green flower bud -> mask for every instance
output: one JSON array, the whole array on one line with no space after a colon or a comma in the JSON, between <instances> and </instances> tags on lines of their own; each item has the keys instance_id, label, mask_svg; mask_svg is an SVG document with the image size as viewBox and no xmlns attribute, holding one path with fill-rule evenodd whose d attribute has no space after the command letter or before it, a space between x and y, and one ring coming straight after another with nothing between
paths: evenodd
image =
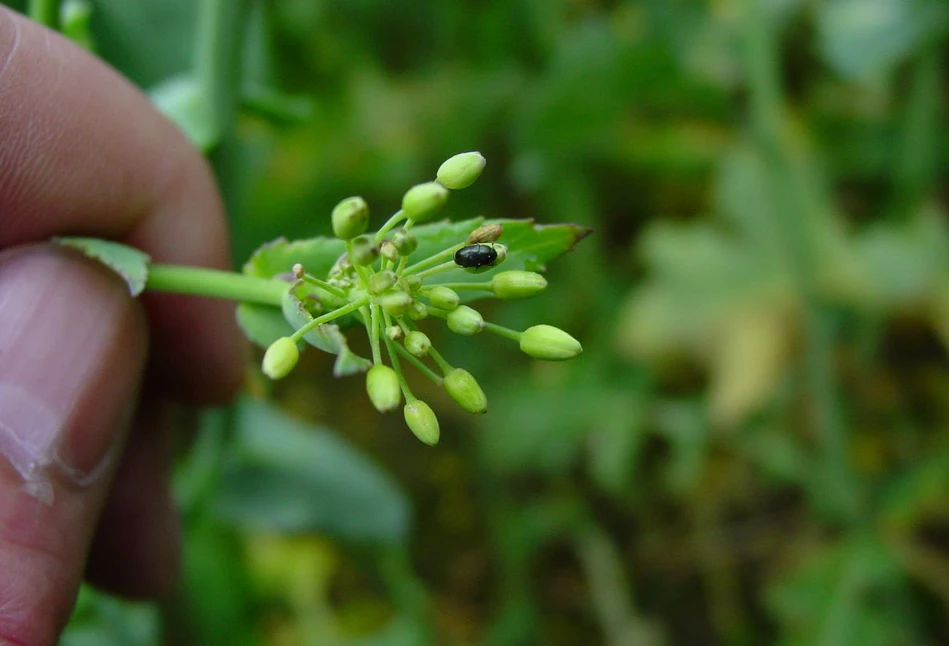
<instances>
[{"instance_id":1,"label":"green flower bud","mask_svg":"<svg viewBox=\"0 0 949 646\"><path fill-rule=\"evenodd\" d=\"M460 297L455 291L447 287L437 285L425 289L424 294L429 300L433 306L450 311L456 309L460 303Z\"/></svg>"},{"instance_id":2,"label":"green flower bud","mask_svg":"<svg viewBox=\"0 0 949 646\"><path fill-rule=\"evenodd\" d=\"M380 412L386 412L397 409L401 401L401 388L397 373L391 367L381 364L376 364L369 369L366 378L366 389L373 406Z\"/></svg>"},{"instance_id":3,"label":"green flower bud","mask_svg":"<svg viewBox=\"0 0 949 646\"><path fill-rule=\"evenodd\" d=\"M394 291L382 295L378 297L377 302L388 314L398 317L406 314L409 310L414 300L410 295L400 291Z\"/></svg>"},{"instance_id":4,"label":"green flower bud","mask_svg":"<svg viewBox=\"0 0 949 646\"><path fill-rule=\"evenodd\" d=\"M380 255L391 262L396 262L399 258L399 254L398 250L390 240L384 240L380 246Z\"/></svg>"},{"instance_id":5,"label":"green flower bud","mask_svg":"<svg viewBox=\"0 0 949 646\"><path fill-rule=\"evenodd\" d=\"M262 363L262 372L272 379L280 379L286 376L297 364L299 357L299 350L295 341L289 337L281 337L270 345L266 351Z\"/></svg>"},{"instance_id":6,"label":"green flower bud","mask_svg":"<svg viewBox=\"0 0 949 646\"><path fill-rule=\"evenodd\" d=\"M404 405L404 414L405 420L410 429L417 438L427 445L433 446L438 443L440 432L439 426L437 418L431 408L424 402L420 400L415 400Z\"/></svg>"},{"instance_id":7,"label":"green flower bud","mask_svg":"<svg viewBox=\"0 0 949 646\"><path fill-rule=\"evenodd\" d=\"M389 270L384 270L372 275L369 280L368 289L371 294L381 294L395 285L398 279L395 273Z\"/></svg>"},{"instance_id":8,"label":"green flower bud","mask_svg":"<svg viewBox=\"0 0 949 646\"><path fill-rule=\"evenodd\" d=\"M466 188L475 182L481 174L486 164L485 158L478 152L467 152L452 156L441 165L436 174L438 182L450 189L456 190Z\"/></svg>"},{"instance_id":9,"label":"green flower bud","mask_svg":"<svg viewBox=\"0 0 949 646\"><path fill-rule=\"evenodd\" d=\"M422 279L415 275L411 275L401 279L404 280L410 292L414 292L420 288L422 284Z\"/></svg>"},{"instance_id":10,"label":"green flower bud","mask_svg":"<svg viewBox=\"0 0 949 646\"><path fill-rule=\"evenodd\" d=\"M402 201L402 212L409 218L419 223L432 217L447 201L449 193L445 187L436 182L428 182L411 187L405 194Z\"/></svg>"},{"instance_id":11,"label":"green flower bud","mask_svg":"<svg viewBox=\"0 0 949 646\"><path fill-rule=\"evenodd\" d=\"M548 285L546 279L538 273L518 270L512 270L499 273L492 278L490 285L494 293L498 298L511 300L531 297L544 291Z\"/></svg>"},{"instance_id":12,"label":"green flower bud","mask_svg":"<svg viewBox=\"0 0 949 646\"><path fill-rule=\"evenodd\" d=\"M443 385L449 396L467 412L481 415L487 411L487 398L475 379L468 371L456 367L443 378Z\"/></svg>"},{"instance_id":13,"label":"green flower bud","mask_svg":"<svg viewBox=\"0 0 949 646\"><path fill-rule=\"evenodd\" d=\"M449 329L456 333L464 335L472 335L481 331L484 326L483 316L477 311L467 306L461 305L454 310L448 313L446 319Z\"/></svg>"},{"instance_id":14,"label":"green flower bud","mask_svg":"<svg viewBox=\"0 0 949 646\"><path fill-rule=\"evenodd\" d=\"M530 356L539 359L554 361L571 359L579 355L582 351L582 346L576 339L564 331L549 325L537 325L529 328L523 332L520 338L520 349Z\"/></svg>"},{"instance_id":15,"label":"green flower bud","mask_svg":"<svg viewBox=\"0 0 949 646\"><path fill-rule=\"evenodd\" d=\"M495 242L503 234L503 226L496 223L482 225L470 233L466 244L474 244Z\"/></svg>"},{"instance_id":16,"label":"green flower bud","mask_svg":"<svg viewBox=\"0 0 949 646\"><path fill-rule=\"evenodd\" d=\"M369 207L362 197L355 196L344 199L333 208L332 215L332 225L334 233L339 239L348 240L363 234L367 230L369 219Z\"/></svg>"},{"instance_id":17,"label":"green flower bud","mask_svg":"<svg viewBox=\"0 0 949 646\"><path fill-rule=\"evenodd\" d=\"M422 357L427 355L432 345L428 336L419 331L411 331L406 336L404 342L404 346L409 353L417 357Z\"/></svg>"},{"instance_id":18,"label":"green flower bud","mask_svg":"<svg viewBox=\"0 0 949 646\"><path fill-rule=\"evenodd\" d=\"M385 332L386 336L392 341L396 341L402 337L402 332L401 328L397 325L393 325L386 327Z\"/></svg>"},{"instance_id":19,"label":"green flower bud","mask_svg":"<svg viewBox=\"0 0 949 646\"><path fill-rule=\"evenodd\" d=\"M398 251L399 254L403 256L409 256L418 248L418 242L417 238L407 231L400 229L393 236L391 241Z\"/></svg>"},{"instance_id":20,"label":"green flower bud","mask_svg":"<svg viewBox=\"0 0 949 646\"><path fill-rule=\"evenodd\" d=\"M354 240L352 244L352 250L349 259L353 265L363 266L371 265L375 261L379 254L379 248L367 237L359 237Z\"/></svg>"},{"instance_id":21,"label":"green flower bud","mask_svg":"<svg viewBox=\"0 0 949 646\"><path fill-rule=\"evenodd\" d=\"M412 304L408 311L408 315L410 319L416 321L425 319L430 315L426 305L416 300Z\"/></svg>"}]
</instances>

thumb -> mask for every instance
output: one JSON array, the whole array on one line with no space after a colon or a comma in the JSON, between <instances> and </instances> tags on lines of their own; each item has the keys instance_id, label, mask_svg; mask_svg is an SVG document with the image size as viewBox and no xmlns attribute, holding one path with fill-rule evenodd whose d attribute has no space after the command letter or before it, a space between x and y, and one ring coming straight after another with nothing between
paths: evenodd
<instances>
[{"instance_id":1,"label":"thumb","mask_svg":"<svg viewBox=\"0 0 949 646\"><path fill-rule=\"evenodd\" d=\"M115 275L73 254L45 245L0 252L0 573L0 644L7 640L26 646L53 645L69 614L82 576L86 556L134 407L145 358L146 338L143 315Z\"/></svg>"}]
</instances>

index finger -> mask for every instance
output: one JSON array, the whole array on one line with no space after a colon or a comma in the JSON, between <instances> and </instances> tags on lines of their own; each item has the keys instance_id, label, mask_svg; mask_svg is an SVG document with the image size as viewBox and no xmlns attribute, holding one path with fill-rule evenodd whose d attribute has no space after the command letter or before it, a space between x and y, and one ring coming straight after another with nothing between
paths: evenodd
<instances>
[{"instance_id":1,"label":"index finger","mask_svg":"<svg viewBox=\"0 0 949 646\"><path fill-rule=\"evenodd\" d=\"M179 130L159 113L142 93L105 64L60 36L0 6L0 248L46 239L53 235L83 234L117 239L147 251L155 261L220 268L229 266L229 253L223 208L208 166ZM215 401L230 393L241 378L241 339L229 304L187 297L158 295L146 298L153 342L153 363L180 392Z\"/></svg>"}]
</instances>

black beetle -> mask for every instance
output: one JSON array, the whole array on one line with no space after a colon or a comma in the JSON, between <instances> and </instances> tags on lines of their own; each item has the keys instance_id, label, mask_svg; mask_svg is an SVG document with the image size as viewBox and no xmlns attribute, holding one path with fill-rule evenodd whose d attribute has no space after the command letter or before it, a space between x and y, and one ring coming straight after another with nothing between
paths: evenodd
<instances>
[{"instance_id":1,"label":"black beetle","mask_svg":"<svg viewBox=\"0 0 949 646\"><path fill-rule=\"evenodd\" d=\"M463 247L454 254L454 262L461 267L476 269L485 266L490 266L498 259L498 251L489 245L481 244L474 244Z\"/></svg>"}]
</instances>

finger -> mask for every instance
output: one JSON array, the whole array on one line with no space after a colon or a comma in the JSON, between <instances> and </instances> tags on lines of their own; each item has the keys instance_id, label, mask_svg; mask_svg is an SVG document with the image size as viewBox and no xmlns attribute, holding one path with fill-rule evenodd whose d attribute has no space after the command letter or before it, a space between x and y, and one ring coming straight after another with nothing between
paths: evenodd
<instances>
[{"instance_id":1,"label":"finger","mask_svg":"<svg viewBox=\"0 0 949 646\"><path fill-rule=\"evenodd\" d=\"M0 458L0 507L0 643L8 641L25 646L48 646L55 643L56 635L67 619L83 572L83 565L96 520L101 509L137 395L147 347L144 316L115 275L74 254L43 245L11 250L0 254Z\"/></svg>"},{"instance_id":2,"label":"finger","mask_svg":"<svg viewBox=\"0 0 949 646\"><path fill-rule=\"evenodd\" d=\"M212 267L227 267L229 254L221 203L207 165L177 129L153 108L148 99L106 65L60 36L0 6L0 214L0 248L47 239L52 235L83 234L116 238L148 251L156 261ZM178 390L216 401L234 389L241 375L240 337L230 305L191 297L151 298L147 308L157 324L153 326L154 359Z\"/></svg>"},{"instance_id":3,"label":"finger","mask_svg":"<svg viewBox=\"0 0 949 646\"><path fill-rule=\"evenodd\" d=\"M172 591L179 570L180 554L180 523L170 490L169 470L170 456L167 420L160 405L153 403L143 405L135 422L94 537L85 575L90 582L107 591L135 598L155 598Z\"/></svg>"}]
</instances>

